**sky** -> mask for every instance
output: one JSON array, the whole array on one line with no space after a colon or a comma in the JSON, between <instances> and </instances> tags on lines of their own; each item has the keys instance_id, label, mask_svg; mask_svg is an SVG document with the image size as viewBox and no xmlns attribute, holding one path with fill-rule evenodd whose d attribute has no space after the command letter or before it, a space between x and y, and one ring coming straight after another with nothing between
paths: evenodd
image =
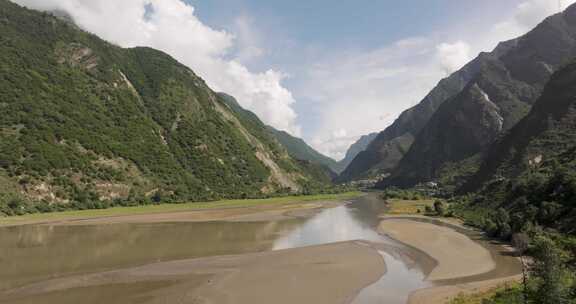
<instances>
[{"instance_id":1,"label":"sky","mask_svg":"<svg viewBox=\"0 0 576 304\"><path fill-rule=\"evenodd\" d=\"M402 111L418 103L437 83L483 51L490 51L499 42L524 34L548 16L564 8L576 0L485 0L481 1L441 0L291 0L11 0L37 10L66 10L82 28L123 47L149 46L166 52L201 75L213 90L235 96L242 106L256 113L265 123L303 138L317 150L337 160L343 158L348 147L362 135L382 130L394 121Z\"/></svg>"}]
</instances>

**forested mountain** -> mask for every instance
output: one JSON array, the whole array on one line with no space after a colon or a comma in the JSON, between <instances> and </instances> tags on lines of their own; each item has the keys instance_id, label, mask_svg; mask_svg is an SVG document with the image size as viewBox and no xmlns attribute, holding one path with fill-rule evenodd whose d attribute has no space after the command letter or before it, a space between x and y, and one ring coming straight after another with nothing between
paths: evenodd
<instances>
[{"instance_id":1,"label":"forested mountain","mask_svg":"<svg viewBox=\"0 0 576 304\"><path fill-rule=\"evenodd\" d=\"M234 97L223 93L218 93L222 100L242 121L246 125L251 126L252 134L258 134L261 139L269 144L271 148L278 149L279 146L286 151L300 168L311 177L306 184L307 190L311 187L316 189L324 185L331 184L335 174L331 167L336 165L336 161L323 155L316 151L301 139L293 136L283 131L278 130L270 126L266 126L255 114L241 107Z\"/></svg>"},{"instance_id":2,"label":"forested mountain","mask_svg":"<svg viewBox=\"0 0 576 304\"><path fill-rule=\"evenodd\" d=\"M317 184L313 177L270 136L265 126L252 114L240 115L219 95L213 92L193 71L162 52L147 48L121 49L49 14L25 9L6 0L0 0L0 182L2 200L18 209L27 208L21 201L42 202L43 207L101 205L116 201L137 202L143 200L182 201L254 196L281 191L300 191Z\"/></svg>"},{"instance_id":3,"label":"forested mountain","mask_svg":"<svg viewBox=\"0 0 576 304\"><path fill-rule=\"evenodd\" d=\"M274 135L277 140L285 147L290 155L295 159L307 161L318 164L324 166L330 170L336 172L338 167L338 163L334 160L318 152L308 145L305 141L300 138L295 137L284 131L278 130L272 127L269 127L270 132Z\"/></svg>"},{"instance_id":4,"label":"forested mountain","mask_svg":"<svg viewBox=\"0 0 576 304\"><path fill-rule=\"evenodd\" d=\"M531 107L540 95L551 74L576 56L576 5L572 5L564 12L548 18L527 34L517 39L500 45L494 52L480 55L477 59L477 71L461 91L441 105L418 134L409 150L389 177L380 185L411 186L420 182L438 179L448 167L450 172L461 171L464 177L474 172L480 152L484 151L499 136L511 128L529 112ZM455 180L463 180L456 175Z\"/></svg>"},{"instance_id":5,"label":"forested mountain","mask_svg":"<svg viewBox=\"0 0 576 304\"><path fill-rule=\"evenodd\" d=\"M518 288L516 291L507 291L503 295L514 296L509 300L496 303L524 303L527 295L535 303L570 303L576 288L573 280L560 280L551 282L548 278L552 275L559 277L564 276L573 278L576 262L576 154L576 62L573 62L554 74L528 115L494 144L490 148L483 156L481 167L464 186L459 189L463 195L452 199L452 209L469 224L483 229L490 236L513 242L519 249L523 241L529 253L538 261L549 261L551 256L556 259L557 267L548 269L546 277L535 272L529 277L530 281L525 288L530 291L524 297ZM542 240L548 240L548 248L552 248L554 255L543 255L537 250ZM558 292L551 295L541 292L546 289L542 282L552 285Z\"/></svg>"},{"instance_id":6,"label":"forested mountain","mask_svg":"<svg viewBox=\"0 0 576 304\"><path fill-rule=\"evenodd\" d=\"M485 183L491 181L502 183L531 171L548 170L553 171L570 170L574 172L576 166L576 63L572 63L553 75L542 95L534 105L530 113L500 139L492 145L484 157L482 164L478 170L461 190L463 192L478 190Z\"/></svg>"}]
</instances>

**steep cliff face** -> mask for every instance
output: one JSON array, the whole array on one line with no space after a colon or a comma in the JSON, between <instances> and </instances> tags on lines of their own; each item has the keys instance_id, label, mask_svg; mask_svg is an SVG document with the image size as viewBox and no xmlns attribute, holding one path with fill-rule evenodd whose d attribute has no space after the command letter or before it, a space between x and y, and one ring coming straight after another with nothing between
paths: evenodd
<instances>
[{"instance_id":1,"label":"steep cliff face","mask_svg":"<svg viewBox=\"0 0 576 304\"><path fill-rule=\"evenodd\" d=\"M555 166L573 166L569 169L574 169L576 158L576 63L572 63L555 73L544 90L542 95L534 105L530 113L500 139L492 145L487 152L479 169L460 190L464 192L477 190L488 181L495 180L500 182L516 177L526 171L546 166L556 170Z\"/></svg>"},{"instance_id":2,"label":"steep cliff face","mask_svg":"<svg viewBox=\"0 0 576 304\"><path fill-rule=\"evenodd\" d=\"M544 86L554 71L576 56L576 6L572 6L563 13L548 18L533 30L520 38L502 45L492 53L481 55L477 72L463 89L451 99L441 105L417 136L409 151L387 179L381 185L411 186L417 183L437 179L445 165L466 161L486 149L498 136L512 127L529 112L532 105L540 95Z\"/></svg>"},{"instance_id":3,"label":"steep cliff face","mask_svg":"<svg viewBox=\"0 0 576 304\"><path fill-rule=\"evenodd\" d=\"M251 121L231 108L192 71L164 53L148 48L122 49L80 30L76 27L49 14L24 9L6 0L0 0L0 154L0 176L12 194L34 201L63 204L81 204L117 200L137 201L152 197L179 201L251 196L274 191L299 191L313 179L267 132L261 121Z\"/></svg>"}]
</instances>

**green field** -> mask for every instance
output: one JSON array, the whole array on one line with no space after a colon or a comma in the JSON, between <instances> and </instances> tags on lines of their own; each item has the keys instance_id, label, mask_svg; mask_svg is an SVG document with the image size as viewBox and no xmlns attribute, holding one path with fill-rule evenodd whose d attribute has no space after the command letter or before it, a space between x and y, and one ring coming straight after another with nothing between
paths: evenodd
<instances>
[{"instance_id":1,"label":"green field","mask_svg":"<svg viewBox=\"0 0 576 304\"><path fill-rule=\"evenodd\" d=\"M4 225L15 224L33 221L41 221L62 220L74 218L90 218L140 214L146 214L200 210L215 209L236 208L253 207L271 205L282 205L306 202L329 200L338 200L351 199L360 196L361 192L348 192L340 194L328 194L304 196L291 196L262 199L238 200L228 200L209 202L201 202L178 204L168 204L150 205L131 207L117 207L106 209L71 211L48 213L42 213L0 218L0 226Z\"/></svg>"},{"instance_id":2,"label":"green field","mask_svg":"<svg viewBox=\"0 0 576 304\"><path fill-rule=\"evenodd\" d=\"M387 200L390 210L386 213L393 215L403 215L424 214L427 206L433 209L434 200L430 199L415 200L393 199L389 199Z\"/></svg>"}]
</instances>

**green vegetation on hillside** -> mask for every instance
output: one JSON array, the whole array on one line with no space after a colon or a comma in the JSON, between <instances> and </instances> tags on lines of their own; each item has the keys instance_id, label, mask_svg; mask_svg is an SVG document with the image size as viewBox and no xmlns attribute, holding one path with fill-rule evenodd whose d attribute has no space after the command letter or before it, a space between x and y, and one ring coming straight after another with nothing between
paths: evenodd
<instances>
[{"instance_id":1,"label":"green vegetation on hillside","mask_svg":"<svg viewBox=\"0 0 576 304\"><path fill-rule=\"evenodd\" d=\"M162 52L147 48L122 49L53 16L23 8L6 0L0 1L0 124L0 213L11 214L170 202L201 201L231 198L246 198L299 191L306 187L307 192L320 191L327 185L315 180L273 140L262 123L247 114L239 115L188 68Z\"/></svg>"},{"instance_id":2,"label":"green vegetation on hillside","mask_svg":"<svg viewBox=\"0 0 576 304\"><path fill-rule=\"evenodd\" d=\"M576 220L576 154L571 154L571 161L560 163L554 161L536 170L530 170L511 180L497 179L490 183L481 191L454 200L453 208L458 216L464 219L469 224L483 229L490 236L513 242L518 247L518 241L527 243L519 247L527 246L527 253L534 258L534 263L529 265L530 278L526 287L526 296L530 303L538 304L547 303L569 304L576 296L576 228L574 224ZM518 297L519 290L502 291L487 303L523 303L523 297Z\"/></svg>"},{"instance_id":3,"label":"green vegetation on hillside","mask_svg":"<svg viewBox=\"0 0 576 304\"><path fill-rule=\"evenodd\" d=\"M284 131L279 130L269 127L269 129L275 137L287 150L290 155L294 158L300 160L308 161L314 163L324 166L335 172L338 170L338 165L336 161L328 157L323 155L315 150L306 143L302 139L295 137Z\"/></svg>"}]
</instances>

